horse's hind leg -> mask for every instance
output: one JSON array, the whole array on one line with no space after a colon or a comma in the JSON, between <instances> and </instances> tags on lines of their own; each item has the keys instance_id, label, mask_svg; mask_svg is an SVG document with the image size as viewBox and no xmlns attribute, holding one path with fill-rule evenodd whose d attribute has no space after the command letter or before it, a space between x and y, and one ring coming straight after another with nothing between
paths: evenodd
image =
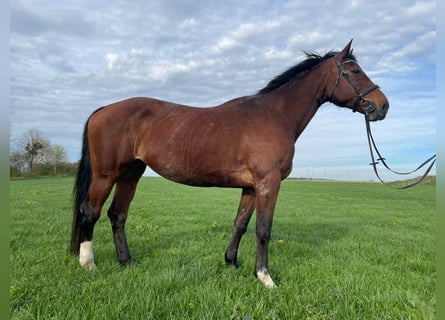
<instances>
[{"instance_id":1,"label":"horse's hind leg","mask_svg":"<svg viewBox=\"0 0 445 320\"><path fill-rule=\"evenodd\" d=\"M83 214L81 219L79 231L79 241L80 245L79 254L79 263L81 267L91 270L95 267L92 243L93 243L93 233L95 224L100 217L101 209L111 190L114 183L113 179L110 177L104 176L106 177L93 177L89 191L89 200L81 205L80 209Z\"/></svg>"},{"instance_id":2,"label":"horse's hind leg","mask_svg":"<svg viewBox=\"0 0 445 320\"><path fill-rule=\"evenodd\" d=\"M146 165L140 160L136 160L136 161L126 166L126 167L123 173L118 179L116 183L116 188L113 200L108 212L108 216L111 223L117 256L120 264L127 265L131 263L131 256L128 247L125 231L125 223L127 218L129 206L135 194L137 184L145 169Z\"/></svg>"},{"instance_id":3,"label":"horse's hind leg","mask_svg":"<svg viewBox=\"0 0 445 320\"><path fill-rule=\"evenodd\" d=\"M255 208L255 190L247 188L243 190L238 210L237 215L234 222L234 229L232 237L228 247L225 254L225 260L228 265L238 266L237 259L237 253L239 245L242 235L246 232L249 221Z\"/></svg>"}]
</instances>

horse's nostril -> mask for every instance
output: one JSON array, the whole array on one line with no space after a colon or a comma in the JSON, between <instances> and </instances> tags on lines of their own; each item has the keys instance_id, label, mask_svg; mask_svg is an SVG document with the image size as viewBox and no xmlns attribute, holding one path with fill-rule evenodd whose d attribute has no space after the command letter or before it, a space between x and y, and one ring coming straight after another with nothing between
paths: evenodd
<instances>
[{"instance_id":1,"label":"horse's nostril","mask_svg":"<svg viewBox=\"0 0 445 320\"><path fill-rule=\"evenodd\" d=\"M389 108L389 104L388 103L384 103L382 107L382 110L386 112Z\"/></svg>"}]
</instances>

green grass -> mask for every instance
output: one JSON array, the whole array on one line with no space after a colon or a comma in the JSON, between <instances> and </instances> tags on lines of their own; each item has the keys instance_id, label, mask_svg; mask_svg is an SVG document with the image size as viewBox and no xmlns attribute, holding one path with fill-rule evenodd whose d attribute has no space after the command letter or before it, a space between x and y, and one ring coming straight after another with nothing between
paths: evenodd
<instances>
[{"instance_id":1,"label":"green grass","mask_svg":"<svg viewBox=\"0 0 445 320\"><path fill-rule=\"evenodd\" d=\"M127 268L120 267L116 258L109 222L105 210L95 229L94 246L97 269L91 272L80 269L76 259L68 253L72 212L71 195L73 178L45 179L11 181L10 188L11 225L10 230L10 265L11 269L10 310L12 319L329 319L435 319L436 247L435 184L428 184L404 191L392 190L380 184L286 181L282 185L275 214L269 257L270 272L279 287L271 290L261 286L253 276L255 253L255 221L254 217L240 246L239 257L240 269L226 268L223 256L231 234L233 221L241 192L237 189L195 188L175 184L159 178L142 178L131 207L127 227L127 235L134 264Z\"/></svg>"}]
</instances>

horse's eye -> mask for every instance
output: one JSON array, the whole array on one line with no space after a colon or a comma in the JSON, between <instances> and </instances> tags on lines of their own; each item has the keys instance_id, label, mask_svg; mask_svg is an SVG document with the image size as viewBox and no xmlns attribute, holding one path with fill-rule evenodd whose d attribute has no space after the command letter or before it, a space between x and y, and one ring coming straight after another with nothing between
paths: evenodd
<instances>
[{"instance_id":1,"label":"horse's eye","mask_svg":"<svg viewBox=\"0 0 445 320\"><path fill-rule=\"evenodd\" d=\"M361 70L359 69L354 69L351 71L355 74L360 74L361 72Z\"/></svg>"}]
</instances>

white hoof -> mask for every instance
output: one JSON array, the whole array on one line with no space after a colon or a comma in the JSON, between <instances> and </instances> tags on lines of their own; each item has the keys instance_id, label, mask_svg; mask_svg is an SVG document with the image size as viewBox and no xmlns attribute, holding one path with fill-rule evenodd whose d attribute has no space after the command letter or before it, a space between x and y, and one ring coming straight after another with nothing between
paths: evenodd
<instances>
[{"instance_id":1,"label":"white hoof","mask_svg":"<svg viewBox=\"0 0 445 320\"><path fill-rule=\"evenodd\" d=\"M257 272L257 278L265 287L270 288L274 288L278 287L276 285L270 276L269 272L266 270L261 270Z\"/></svg>"},{"instance_id":2,"label":"white hoof","mask_svg":"<svg viewBox=\"0 0 445 320\"><path fill-rule=\"evenodd\" d=\"M94 258L92 246L92 241L86 241L80 244L79 259L79 263L81 267L86 269L88 270L92 270L96 268L94 261Z\"/></svg>"}]
</instances>

